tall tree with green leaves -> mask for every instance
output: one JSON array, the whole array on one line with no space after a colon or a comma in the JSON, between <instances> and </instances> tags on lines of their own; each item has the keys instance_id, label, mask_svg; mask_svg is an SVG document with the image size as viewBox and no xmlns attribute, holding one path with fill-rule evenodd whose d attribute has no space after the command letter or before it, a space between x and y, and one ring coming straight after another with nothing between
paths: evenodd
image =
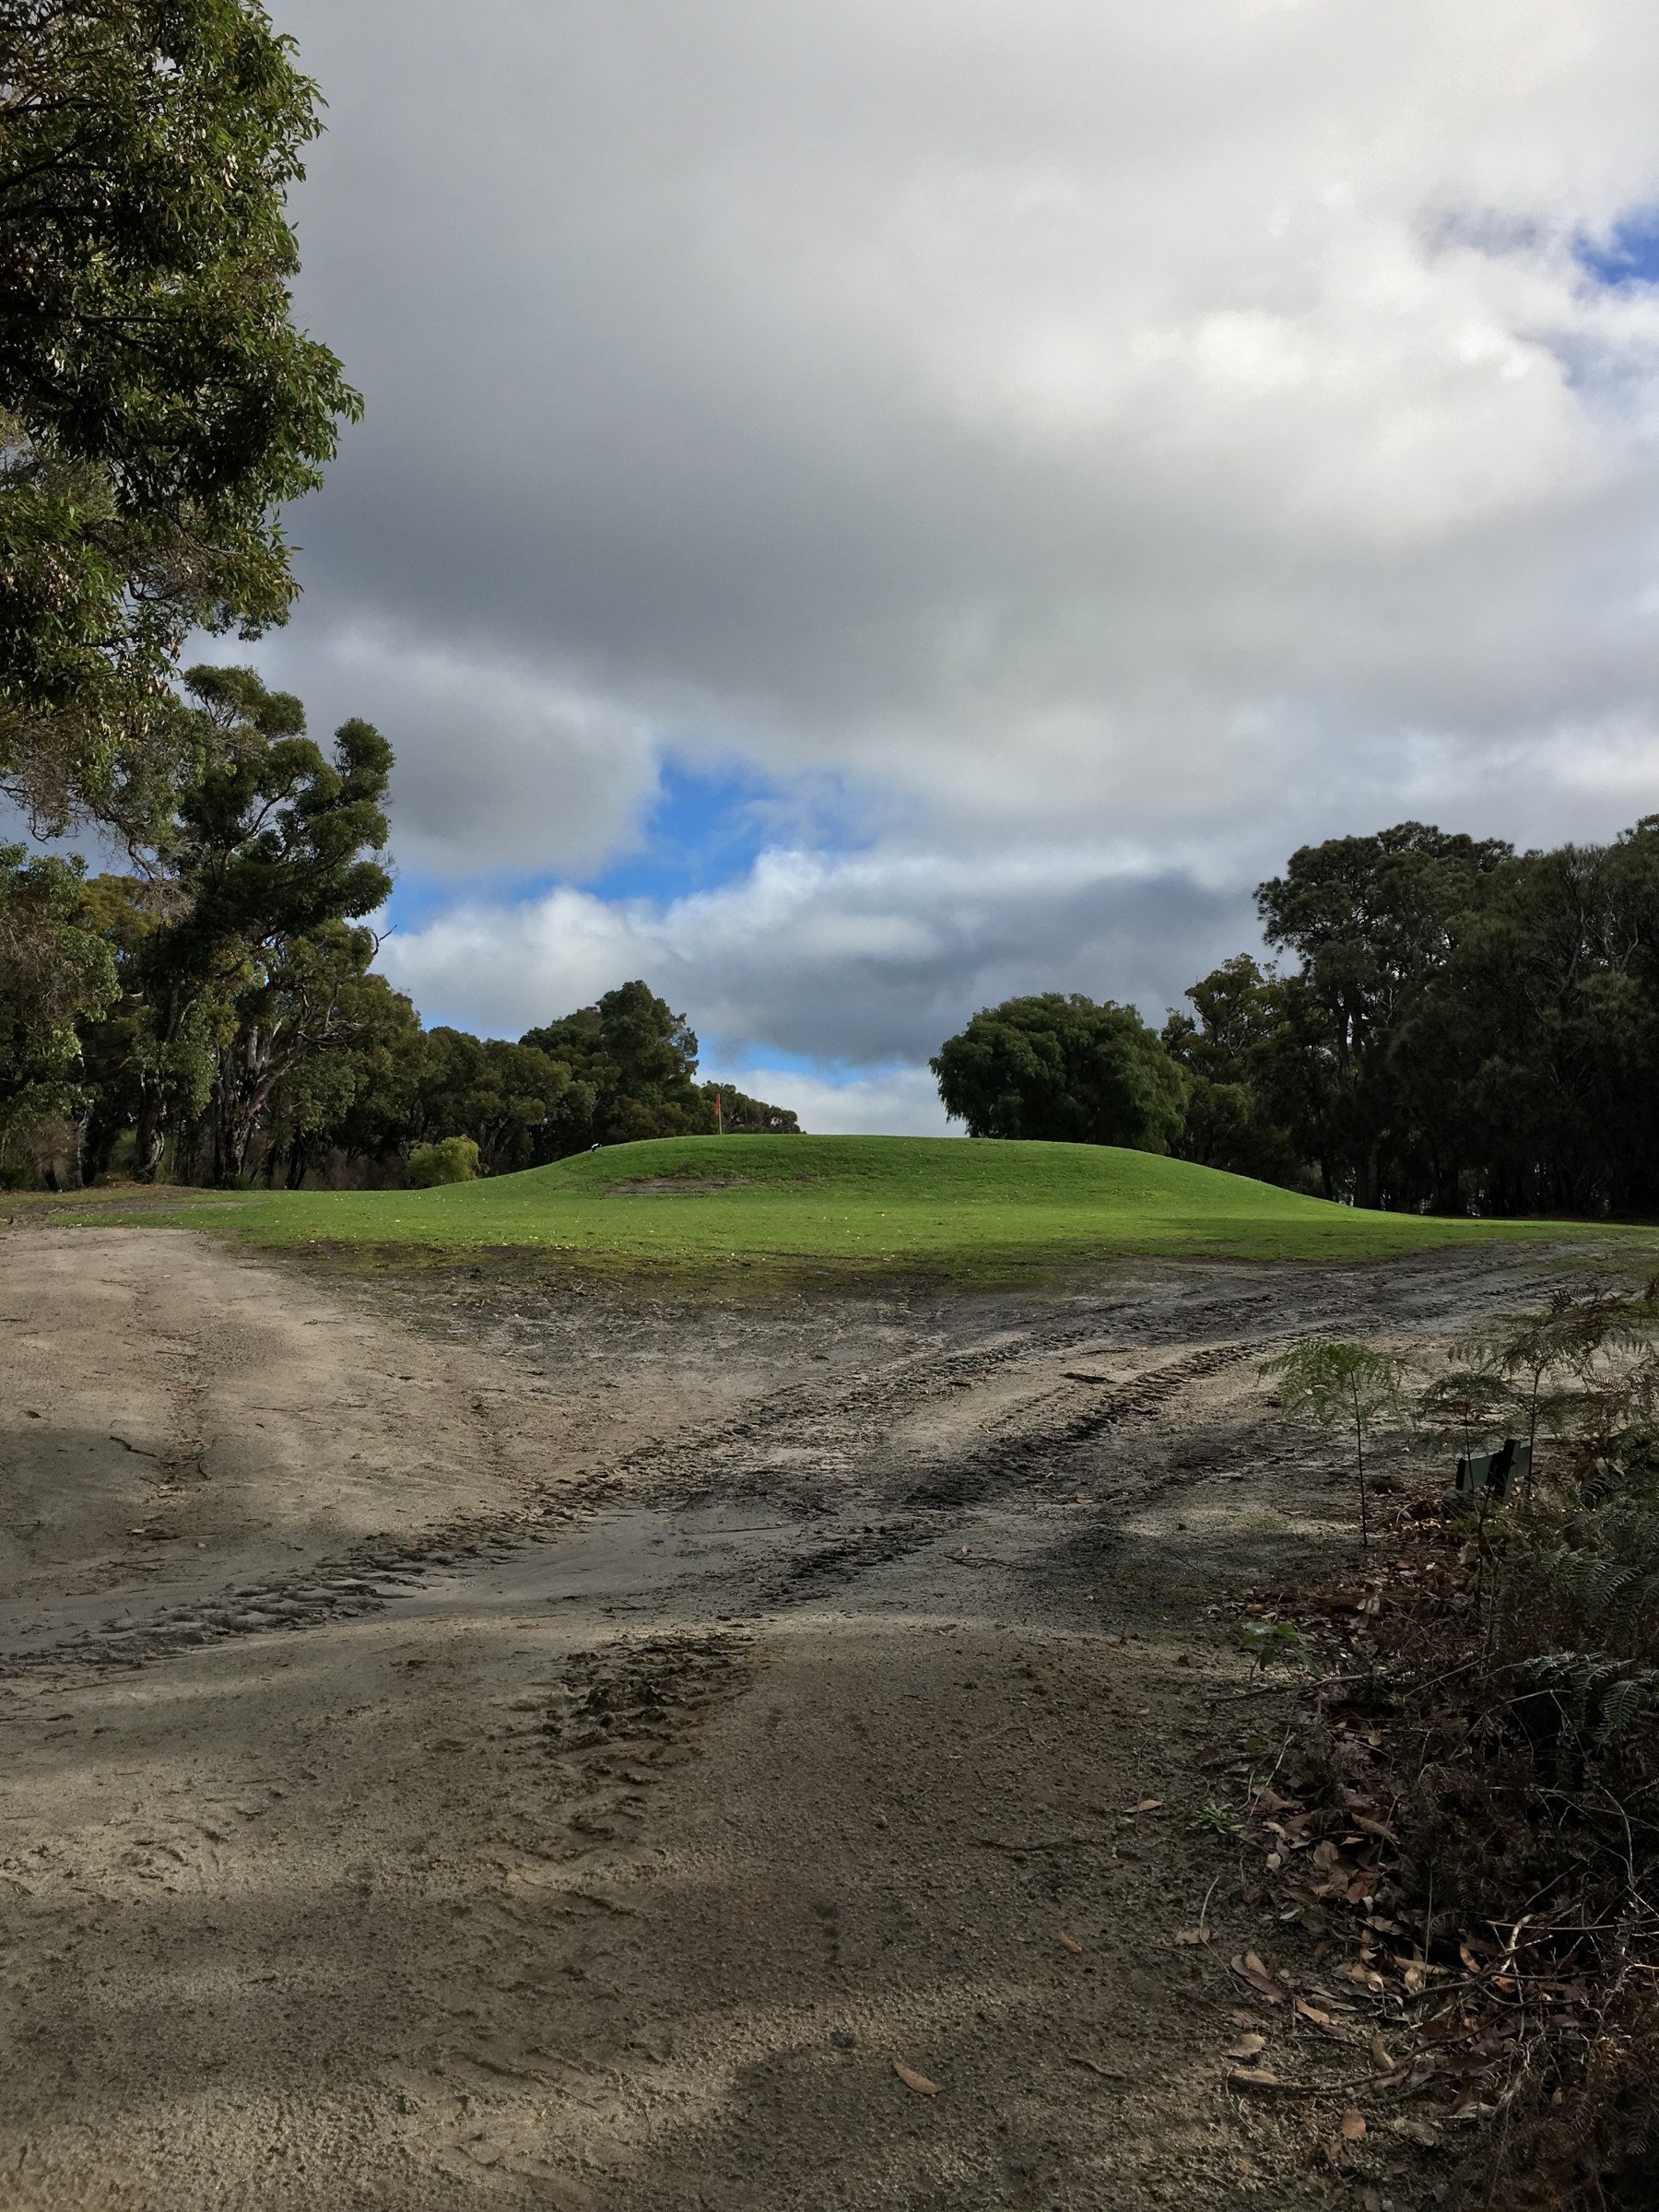
<instances>
[{"instance_id":1,"label":"tall tree with green leaves","mask_svg":"<svg viewBox=\"0 0 1659 2212\"><path fill-rule=\"evenodd\" d=\"M10 1143L51 1118L70 1119L88 1099L77 1023L100 1018L118 994L114 958L91 910L80 863L53 856L30 858L24 845L0 845L0 1167Z\"/></svg>"},{"instance_id":2,"label":"tall tree with green leaves","mask_svg":"<svg viewBox=\"0 0 1659 2212\"><path fill-rule=\"evenodd\" d=\"M1159 1153L1169 1150L1183 1126L1184 1095L1182 1076L1159 1038L1133 1008L1080 995L1053 993L1010 1000L977 1013L930 1063L947 1114L966 1123L970 1135L1113 1145Z\"/></svg>"},{"instance_id":3,"label":"tall tree with green leaves","mask_svg":"<svg viewBox=\"0 0 1659 2212\"><path fill-rule=\"evenodd\" d=\"M441 1026L424 1038L412 1133L424 1144L465 1136L475 1144L485 1174L515 1171L578 1148L584 1140L596 1099L591 1083L574 1082L568 1062L527 1041L484 1040Z\"/></svg>"},{"instance_id":4,"label":"tall tree with green leaves","mask_svg":"<svg viewBox=\"0 0 1659 2212\"><path fill-rule=\"evenodd\" d=\"M1182 1071L1186 1088L1184 1124L1174 1148L1180 1157L1202 1164L1291 1186L1309 1181L1308 1167L1291 1128L1305 1120L1302 1093L1318 1066L1300 1047L1291 1025L1285 981L1243 954L1230 959L1189 988L1185 994L1193 1012L1171 1012L1161 1035L1165 1048Z\"/></svg>"},{"instance_id":5,"label":"tall tree with green leaves","mask_svg":"<svg viewBox=\"0 0 1659 2212\"><path fill-rule=\"evenodd\" d=\"M711 1104L697 1088L698 1040L685 1019L640 979L606 993L594 1005L525 1033L520 1042L565 1065L575 1082L586 1086L592 1100L591 1116L584 1125L566 1124L560 1150L675 1135L706 1134L714 1128Z\"/></svg>"},{"instance_id":6,"label":"tall tree with green leaves","mask_svg":"<svg viewBox=\"0 0 1659 2212\"><path fill-rule=\"evenodd\" d=\"M149 1177L159 1164L166 1140L207 1113L214 1180L230 1182L244 1173L252 1134L274 1086L292 1066L295 1053L339 1041L338 991L366 969L373 948L369 933L338 934L382 903L392 880L381 859L388 835L383 806L393 752L378 730L358 719L341 725L329 756L304 734L304 711L291 695L271 692L252 669L196 667L186 680L194 712L212 726L211 761L180 800L167 837L168 865L147 926L135 929L123 967L125 994L114 1038L88 1041L111 1088L125 1088L124 1111L135 1125L135 1171Z\"/></svg>"},{"instance_id":7,"label":"tall tree with green leaves","mask_svg":"<svg viewBox=\"0 0 1659 2212\"><path fill-rule=\"evenodd\" d=\"M1285 980L1285 1014L1312 1056L1308 1125L1297 1132L1305 1151L1329 1164L1331 1193L1366 1207L1394 1203L1421 1182L1419 1126L1401 1088L1394 1041L1420 997L1444 971L1464 918L1481 895L1483 882L1512 858L1511 847L1408 821L1372 835L1329 840L1294 853L1283 876L1260 885L1256 900L1268 946L1295 955L1299 970Z\"/></svg>"},{"instance_id":8,"label":"tall tree with green leaves","mask_svg":"<svg viewBox=\"0 0 1659 2212\"><path fill-rule=\"evenodd\" d=\"M330 1103L342 1112L350 1100L351 1068L339 1063L354 1037L376 938L372 930L329 918L302 932L276 936L250 955L249 976L219 1026L210 1094L212 1176L216 1183L233 1183L245 1174L255 1136L262 1130L277 1088L286 1084L289 1112L299 1129L318 1123Z\"/></svg>"},{"instance_id":9,"label":"tall tree with green leaves","mask_svg":"<svg viewBox=\"0 0 1659 2212\"><path fill-rule=\"evenodd\" d=\"M1604 846L1570 846L1520 856L1500 873L1449 960L1441 995L1465 1042L1468 1069L1452 1096L1466 1153L1475 1164L1476 1202L1488 1211L1651 1212L1659 1209L1659 818L1648 818Z\"/></svg>"},{"instance_id":10,"label":"tall tree with green leaves","mask_svg":"<svg viewBox=\"0 0 1659 2212\"><path fill-rule=\"evenodd\" d=\"M417 1123L418 1099L428 1041L413 1003L375 972L344 980L336 994L334 1026L321 1050L302 1054L281 1072L265 1105L266 1177L273 1183L280 1174L289 1189L301 1187L309 1171L336 1147L348 1171L371 1162L381 1168L406 1144Z\"/></svg>"},{"instance_id":11,"label":"tall tree with green leaves","mask_svg":"<svg viewBox=\"0 0 1659 2212\"><path fill-rule=\"evenodd\" d=\"M47 829L93 818L142 844L159 834L210 729L180 700L172 684L181 645L193 629L255 633L286 617L296 590L279 511L317 485L343 423L361 410L334 353L293 324L289 283L299 265L286 199L320 126L318 92L255 0L0 0L0 782Z\"/></svg>"}]
</instances>

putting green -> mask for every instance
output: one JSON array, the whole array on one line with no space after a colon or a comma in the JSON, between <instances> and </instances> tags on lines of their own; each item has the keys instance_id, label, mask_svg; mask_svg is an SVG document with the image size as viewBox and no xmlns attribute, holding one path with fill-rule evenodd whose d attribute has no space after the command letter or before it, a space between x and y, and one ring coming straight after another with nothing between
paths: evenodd
<instances>
[{"instance_id":1,"label":"putting green","mask_svg":"<svg viewBox=\"0 0 1659 2212\"><path fill-rule=\"evenodd\" d=\"M441 1253L484 1247L536 1249L579 1263L654 1263L669 1266L777 1262L911 1266L978 1274L1111 1253L1198 1254L1261 1259L1336 1259L1382 1256L1481 1240L1607 1235L1597 1227L1553 1222L1478 1222L1359 1211L1214 1170L1131 1150L1078 1145L870 1136L655 1139L583 1154L544 1169L423 1192L217 1194L159 1210L152 1196L141 1218L206 1226L275 1245L408 1246Z\"/></svg>"}]
</instances>

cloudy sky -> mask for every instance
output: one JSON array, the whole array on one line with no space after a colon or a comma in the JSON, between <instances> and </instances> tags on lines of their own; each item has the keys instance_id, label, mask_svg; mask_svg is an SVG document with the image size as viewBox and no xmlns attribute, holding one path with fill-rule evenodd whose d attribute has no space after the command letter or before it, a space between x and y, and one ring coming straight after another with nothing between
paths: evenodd
<instances>
[{"instance_id":1,"label":"cloudy sky","mask_svg":"<svg viewBox=\"0 0 1659 2212\"><path fill-rule=\"evenodd\" d=\"M298 199L300 319L336 347L369 403L320 496L294 514L305 598L259 658L326 726L361 712L394 741L397 888L382 964L428 1016L511 1036L641 973L693 1019L707 1067L796 1105L815 1128L942 1128L924 1059L978 1005L1050 986L1133 1001L1155 1019L1206 966L1253 939L1250 888L1300 842L1412 817L1531 842L1606 835L1658 805L1659 14L1647 0L275 0L328 100L330 126Z\"/></svg>"}]
</instances>

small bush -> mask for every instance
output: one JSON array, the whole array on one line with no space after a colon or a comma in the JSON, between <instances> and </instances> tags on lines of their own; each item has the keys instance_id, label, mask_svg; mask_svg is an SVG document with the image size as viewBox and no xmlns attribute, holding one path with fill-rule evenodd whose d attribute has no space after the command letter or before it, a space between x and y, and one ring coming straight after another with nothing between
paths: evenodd
<instances>
[{"instance_id":1,"label":"small bush","mask_svg":"<svg viewBox=\"0 0 1659 2212\"><path fill-rule=\"evenodd\" d=\"M477 1142L466 1136L453 1136L412 1150L407 1165L406 1179L411 1187L425 1188L462 1182L477 1178L479 1151Z\"/></svg>"}]
</instances>

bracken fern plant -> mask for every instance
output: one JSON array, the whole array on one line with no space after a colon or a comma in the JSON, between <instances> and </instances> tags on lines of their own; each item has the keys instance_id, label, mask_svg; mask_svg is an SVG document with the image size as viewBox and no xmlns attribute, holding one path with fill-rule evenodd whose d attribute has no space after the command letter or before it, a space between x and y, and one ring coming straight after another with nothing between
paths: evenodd
<instances>
[{"instance_id":1,"label":"bracken fern plant","mask_svg":"<svg viewBox=\"0 0 1659 2212\"><path fill-rule=\"evenodd\" d=\"M1260 1363L1258 1372L1279 1382L1281 1409L1287 1421L1304 1420L1323 1429L1350 1430L1354 1439L1362 1546L1369 1544L1365 1463L1366 1443L1376 1425L1399 1410L1402 1361L1398 1355L1360 1343L1312 1338Z\"/></svg>"}]
</instances>

